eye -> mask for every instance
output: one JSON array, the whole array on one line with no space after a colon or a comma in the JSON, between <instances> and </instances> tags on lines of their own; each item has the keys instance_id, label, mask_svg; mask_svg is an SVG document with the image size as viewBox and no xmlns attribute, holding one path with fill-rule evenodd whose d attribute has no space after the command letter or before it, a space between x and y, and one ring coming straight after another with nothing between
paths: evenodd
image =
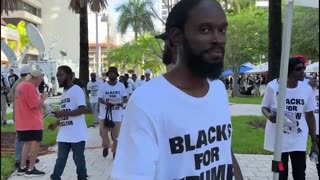
<instances>
[{"instance_id":1,"label":"eye","mask_svg":"<svg viewBox=\"0 0 320 180\"><path fill-rule=\"evenodd\" d=\"M199 28L199 29L202 34L206 34L207 33L210 31L209 27L206 25L204 25Z\"/></svg>"},{"instance_id":2,"label":"eye","mask_svg":"<svg viewBox=\"0 0 320 180\"><path fill-rule=\"evenodd\" d=\"M220 27L219 32L226 33L227 29L228 28L221 28Z\"/></svg>"}]
</instances>

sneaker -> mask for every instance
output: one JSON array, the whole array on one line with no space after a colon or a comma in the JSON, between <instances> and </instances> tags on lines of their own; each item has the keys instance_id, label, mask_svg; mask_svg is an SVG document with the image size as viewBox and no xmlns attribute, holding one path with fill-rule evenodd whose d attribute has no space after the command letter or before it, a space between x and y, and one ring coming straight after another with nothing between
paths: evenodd
<instances>
[{"instance_id":1,"label":"sneaker","mask_svg":"<svg viewBox=\"0 0 320 180\"><path fill-rule=\"evenodd\" d=\"M104 148L103 151L103 157L107 157L109 152L108 148Z\"/></svg>"},{"instance_id":2,"label":"sneaker","mask_svg":"<svg viewBox=\"0 0 320 180\"><path fill-rule=\"evenodd\" d=\"M21 165L19 165L17 173L18 176L21 176L25 174L27 170L27 167L26 167L22 169L20 166Z\"/></svg>"},{"instance_id":3,"label":"sneaker","mask_svg":"<svg viewBox=\"0 0 320 180\"><path fill-rule=\"evenodd\" d=\"M25 176L28 177L32 177L41 176L45 175L45 172L37 170L35 167L34 169L30 171L28 170L26 171Z\"/></svg>"},{"instance_id":4,"label":"sneaker","mask_svg":"<svg viewBox=\"0 0 320 180\"><path fill-rule=\"evenodd\" d=\"M18 170L20 166L20 161L16 161L15 164L15 166Z\"/></svg>"}]
</instances>

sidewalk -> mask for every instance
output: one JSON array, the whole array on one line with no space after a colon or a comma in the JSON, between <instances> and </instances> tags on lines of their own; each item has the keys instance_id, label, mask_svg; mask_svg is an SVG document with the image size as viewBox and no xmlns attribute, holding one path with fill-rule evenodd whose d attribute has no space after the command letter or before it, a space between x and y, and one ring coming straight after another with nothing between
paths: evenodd
<instances>
[{"instance_id":1,"label":"sidewalk","mask_svg":"<svg viewBox=\"0 0 320 180\"><path fill-rule=\"evenodd\" d=\"M111 180L110 176L112 168L112 153L109 153L108 158L103 158L102 155L101 140L99 134L99 128L88 128L89 138L86 147L85 155L89 178L91 180ZM235 154L241 168L243 174L246 180L272 180L271 163L273 156L271 155L257 155L239 154ZM40 161L36 166L39 170L42 170L46 172L46 176L31 178L37 180L48 180L53 170L57 154L55 153L39 157ZM234 104L230 106L232 115L249 115L245 113L250 109L250 115L260 115L260 105L244 105ZM72 152L70 152L68 161L63 174L62 179L65 180L76 180L76 170L75 165L72 158ZM307 163L307 168L306 172L307 180L314 180L318 179L317 172L315 164L310 162L308 158ZM8 180L17 180L30 179L23 176L16 176L14 172ZM57 150L57 146L53 146L52 150ZM291 170L290 172L289 179L292 180Z\"/></svg>"}]
</instances>

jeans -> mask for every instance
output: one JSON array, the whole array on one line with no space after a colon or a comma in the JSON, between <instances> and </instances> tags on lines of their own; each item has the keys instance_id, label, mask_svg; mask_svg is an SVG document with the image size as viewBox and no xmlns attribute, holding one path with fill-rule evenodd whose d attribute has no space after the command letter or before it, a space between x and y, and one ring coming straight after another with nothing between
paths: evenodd
<instances>
[{"instance_id":1,"label":"jeans","mask_svg":"<svg viewBox=\"0 0 320 180\"><path fill-rule=\"evenodd\" d=\"M84 154L85 146L85 141L81 141L81 142L76 143L58 142L58 155L54 169L53 174L49 177L53 180L61 180L61 176L64 170L68 158L68 154L72 148L73 155L73 159L76 165L76 170L78 178L78 180L82 179L85 180L87 177L87 172L85 158Z\"/></svg>"},{"instance_id":2,"label":"jeans","mask_svg":"<svg viewBox=\"0 0 320 180\"><path fill-rule=\"evenodd\" d=\"M281 161L283 162L284 167L284 171L279 173L279 180L287 180L288 178L288 165L289 155L290 157L292 167L292 171L293 179L296 180L305 180L306 172L305 174L306 166L306 152L304 151L296 151L292 152L282 153L281 157Z\"/></svg>"},{"instance_id":3,"label":"jeans","mask_svg":"<svg viewBox=\"0 0 320 180\"><path fill-rule=\"evenodd\" d=\"M23 141L19 141L18 136L17 136L15 140L15 157L16 161L21 162L22 152L23 145L24 143Z\"/></svg>"}]
</instances>

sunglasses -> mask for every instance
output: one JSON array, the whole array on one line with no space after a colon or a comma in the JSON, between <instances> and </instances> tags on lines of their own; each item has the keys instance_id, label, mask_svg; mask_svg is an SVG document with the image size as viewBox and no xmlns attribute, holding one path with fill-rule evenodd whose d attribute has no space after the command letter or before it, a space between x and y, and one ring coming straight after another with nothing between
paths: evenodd
<instances>
[{"instance_id":1,"label":"sunglasses","mask_svg":"<svg viewBox=\"0 0 320 180\"><path fill-rule=\"evenodd\" d=\"M307 68L305 67L299 67L294 69L296 71L306 70L305 69Z\"/></svg>"}]
</instances>

